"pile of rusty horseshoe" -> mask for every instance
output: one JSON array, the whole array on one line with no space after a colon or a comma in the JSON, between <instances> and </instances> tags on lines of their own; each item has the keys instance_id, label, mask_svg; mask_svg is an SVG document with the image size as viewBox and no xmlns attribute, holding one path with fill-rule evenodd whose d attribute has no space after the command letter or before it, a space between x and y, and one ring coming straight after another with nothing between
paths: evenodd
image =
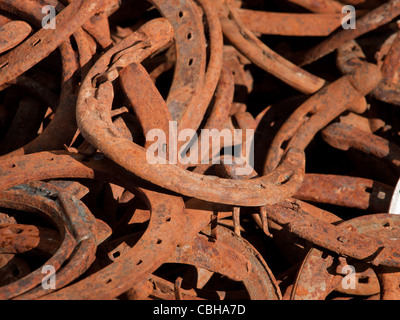
<instances>
[{"instance_id":1,"label":"pile of rusty horseshoe","mask_svg":"<svg viewBox=\"0 0 400 320\"><path fill-rule=\"evenodd\" d=\"M0 299L31 300L75 300L98 299L135 300L400 300L400 219L398 182L400 175L400 22L400 0L96 0L0 0ZM167 133L173 121L179 130L189 129L201 136L202 130L255 131L251 142L244 135L239 143L243 148L253 143L251 174L237 175L244 158L229 163L227 150L219 150L221 163L212 163L205 148L198 148L199 164L148 162L150 144L146 137L155 128ZM355 28L344 28L344 7L356 10ZM54 28L44 24L44 7L55 9ZM171 155L174 147L168 134L164 152Z\"/></svg>"}]
</instances>

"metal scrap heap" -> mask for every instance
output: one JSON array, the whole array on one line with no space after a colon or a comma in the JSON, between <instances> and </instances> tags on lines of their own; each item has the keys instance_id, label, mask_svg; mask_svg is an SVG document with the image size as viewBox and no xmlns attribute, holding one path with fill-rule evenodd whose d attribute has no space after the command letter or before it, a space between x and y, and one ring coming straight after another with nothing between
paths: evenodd
<instances>
[{"instance_id":1,"label":"metal scrap heap","mask_svg":"<svg viewBox=\"0 0 400 320\"><path fill-rule=\"evenodd\" d=\"M0 300L68 299L171 300L333 300L337 299L400 300L400 57L400 0L30 0L0 0Z\"/></svg>"}]
</instances>

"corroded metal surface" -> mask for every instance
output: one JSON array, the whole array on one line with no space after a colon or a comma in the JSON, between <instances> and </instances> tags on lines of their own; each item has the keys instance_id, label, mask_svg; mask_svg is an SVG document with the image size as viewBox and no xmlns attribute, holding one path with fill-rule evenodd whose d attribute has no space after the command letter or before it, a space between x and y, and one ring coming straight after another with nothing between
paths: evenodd
<instances>
[{"instance_id":1,"label":"corroded metal surface","mask_svg":"<svg viewBox=\"0 0 400 320\"><path fill-rule=\"evenodd\" d=\"M299 300L322 299L400 299L400 251L398 214L394 216L400 169L399 73L400 33L396 19L400 14L400 0L383 1L367 0L290 0L286 1L186 0L146 0L130 1L108 0L0 0L0 299L30 300L37 299L202 300L206 299ZM345 28L344 22L344 5L355 6L356 28ZM55 271L54 287L45 276L46 267ZM55 28L46 24L53 8Z\"/></svg>"}]
</instances>

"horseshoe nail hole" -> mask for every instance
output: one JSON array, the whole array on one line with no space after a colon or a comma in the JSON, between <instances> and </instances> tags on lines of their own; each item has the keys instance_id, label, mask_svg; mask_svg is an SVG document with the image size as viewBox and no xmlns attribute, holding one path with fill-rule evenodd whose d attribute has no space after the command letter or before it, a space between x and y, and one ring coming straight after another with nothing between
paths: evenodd
<instances>
[{"instance_id":1,"label":"horseshoe nail hole","mask_svg":"<svg viewBox=\"0 0 400 320\"><path fill-rule=\"evenodd\" d=\"M36 40L33 44L34 47L41 43L41 39L37 39L39 40Z\"/></svg>"},{"instance_id":2,"label":"horseshoe nail hole","mask_svg":"<svg viewBox=\"0 0 400 320\"><path fill-rule=\"evenodd\" d=\"M50 158L49 161L54 161L54 158Z\"/></svg>"},{"instance_id":3,"label":"horseshoe nail hole","mask_svg":"<svg viewBox=\"0 0 400 320\"><path fill-rule=\"evenodd\" d=\"M13 164L12 163L11 168L15 168L16 166L16 164Z\"/></svg>"},{"instance_id":4,"label":"horseshoe nail hole","mask_svg":"<svg viewBox=\"0 0 400 320\"><path fill-rule=\"evenodd\" d=\"M385 228L389 228L390 226L390 222L388 222L384 224L383 227Z\"/></svg>"},{"instance_id":5,"label":"horseshoe nail hole","mask_svg":"<svg viewBox=\"0 0 400 320\"><path fill-rule=\"evenodd\" d=\"M178 11L178 16L179 18L183 18L184 14L181 10L179 13Z\"/></svg>"},{"instance_id":6,"label":"horseshoe nail hole","mask_svg":"<svg viewBox=\"0 0 400 320\"><path fill-rule=\"evenodd\" d=\"M117 258L122 254L118 251L117 251L112 254L113 258Z\"/></svg>"},{"instance_id":7,"label":"horseshoe nail hole","mask_svg":"<svg viewBox=\"0 0 400 320\"><path fill-rule=\"evenodd\" d=\"M281 181L280 182L281 185L284 185L285 184L289 181L292 176L290 175L284 175Z\"/></svg>"},{"instance_id":8,"label":"horseshoe nail hole","mask_svg":"<svg viewBox=\"0 0 400 320\"><path fill-rule=\"evenodd\" d=\"M186 36L187 39L190 40L192 39L192 34L190 31Z\"/></svg>"},{"instance_id":9,"label":"horseshoe nail hole","mask_svg":"<svg viewBox=\"0 0 400 320\"><path fill-rule=\"evenodd\" d=\"M23 233L23 230L22 229L14 228L10 228L12 229L8 229L13 233L15 234L19 234Z\"/></svg>"},{"instance_id":10,"label":"horseshoe nail hole","mask_svg":"<svg viewBox=\"0 0 400 320\"><path fill-rule=\"evenodd\" d=\"M195 60L191 59L188 61L188 66L192 66L194 61Z\"/></svg>"},{"instance_id":11,"label":"horseshoe nail hole","mask_svg":"<svg viewBox=\"0 0 400 320\"><path fill-rule=\"evenodd\" d=\"M305 115L304 119L308 120L309 119L316 113L314 112L309 112Z\"/></svg>"},{"instance_id":12,"label":"horseshoe nail hole","mask_svg":"<svg viewBox=\"0 0 400 320\"><path fill-rule=\"evenodd\" d=\"M15 268L13 271L13 276L16 277L20 274L20 272L18 268Z\"/></svg>"},{"instance_id":13,"label":"horseshoe nail hole","mask_svg":"<svg viewBox=\"0 0 400 320\"><path fill-rule=\"evenodd\" d=\"M249 41L250 40L251 40L248 34L243 31L240 32L244 39ZM266 55L266 51L263 51L263 54Z\"/></svg>"},{"instance_id":14,"label":"horseshoe nail hole","mask_svg":"<svg viewBox=\"0 0 400 320\"><path fill-rule=\"evenodd\" d=\"M143 261L141 260L139 260L136 265L140 265Z\"/></svg>"},{"instance_id":15,"label":"horseshoe nail hole","mask_svg":"<svg viewBox=\"0 0 400 320\"><path fill-rule=\"evenodd\" d=\"M171 218L168 218L167 217L166 222L170 222L171 220Z\"/></svg>"},{"instance_id":16,"label":"horseshoe nail hole","mask_svg":"<svg viewBox=\"0 0 400 320\"><path fill-rule=\"evenodd\" d=\"M359 284L360 283L367 284L369 283L369 277L362 277L358 279Z\"/></svg>"},{"instance_id":17,"label":"horseshoe nail hole","mask_svg":"<svg viewBox=\"0 0 400 320\"><path fill-rule=\"evenodd\" d=\"M1 69L9 65L9 62L7 62L3 63L1 66L0 64L0 69Z\"/></svg>"},{"instance_id":18,"label":"horseshoe nail hole","mask_svg":"<svg viewBox=\"0 0 400 320\"><path fill-rule=\"evenodd\" d=\"M373 190L374 189L370 187L366 187L365 189L365 193L366 192L371 194Z\"/></svg>"},{"instance_id":19,"label":"horseshoe nail hole","mask_svg":"<svg viewBox=\"0 0 400 320\"><path fill-rule=\"evenodd\" d=\"M108 284L112 282L112 279L108 279L110 280L107 280L106 284Z\"/></svg>"},{"instance_id":20,"label":"horseshoe nail hole","mask_svg":"<svg viewBox=\"0 0 400 320\"><path fill-rule=\"evenodd\" d=\"M157 244L161 244L162 242L161 238L160 240L159 238L157 241Z\"/></svg>"},{"instance_id":21,"label":"horseshoe nail hole","mask_svg":"<svg viewBox=\"0 0 400 320\"><path fill-rule=\"evenodd\" d=\"M329 256L330 255L326 252L323 252L322 256L320 257L324 260L326 260Z\"/></svg>"},{"instance_id":22,"label":"horseshoe nail hole","mask_svg":"<svg viewBox=\"0 0 400 320\"><path fill-rule=\"evenodd\" d=\"M286 140L282 142L280 147L281 147L282 150L286 150L286 149L288 145L290 140Z\"/></svg>"}]
</instances>

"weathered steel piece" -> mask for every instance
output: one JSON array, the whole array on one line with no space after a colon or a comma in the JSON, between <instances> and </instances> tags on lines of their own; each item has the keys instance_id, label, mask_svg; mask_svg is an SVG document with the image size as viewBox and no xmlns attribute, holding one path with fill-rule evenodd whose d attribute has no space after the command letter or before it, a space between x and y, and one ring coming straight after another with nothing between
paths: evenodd
<instances>
[{"instance_id":1,"label":"weathered steel piece","mask_svg":"<svg viewBox=\"0 0 400 320\"><path fill-rule=\"evenodd\" d=\"M293 233L319 246L334 252L371 263L373 265L382 265L392 267L398 267L400 263L399 255L400 243L395 241L387 241L383 239L368 236L353 232L339 226L334 226L310 215L299 207L294 200L291 202L285 202L279 205L267 206L268 214L269 219L288 229Z\"/></svg>"},{"instance_id":2,"label":"weathered steel piece","mask_svg":"<svg viewBox=\"0 0 400 320\"><path fill-rule=\"evenodd\" d=\"M218 0L154 0L133 2L114 0L0 0L0 125L0 231L0 299L324 299L360 296L370 299L400 299L399 285L400 251L396 215L363 213L385 212L398 213L395 206L399 190L393 189L400 164L398 107L399 31L393 19L398 16L400 0L385 1L377 0L292 0L281 2ZM357 6L357 29L340 31L343 6L348 4ZM46 290L40 285L43 275L38 265L53 264L57 278L57 289ZM207 148L202 148L204 128L231 134L235 141L228 144L220 133ZM57 29L42 28L45 4L56 8ZM356 266L356 289L341 286L347 264ZM172 141L170 132L172 120L178 130L190 129L189 141ZM165 133L166 141L152 144L147 135L155 128ZM255 154L248 153L248 130L254 130ZM336 54L307 67L307 72L302 66L320 59L336 49ZM320 40L300 37L326 37L310 51L307 46ZM239 175L237 169L250 166L249 175ZM266 261L280 274L277 282ZM220 163L199 163L219 157ZM306 168L305 151L310 155Z\"/></svg>"},{"instance_id":3,"label":"weathered steel piece","mask_svg":"<svg viewBox=\"0 0 400 320\"><path fill-rule=\"evenodd\" d=\"M170 89L168 97L166 102L171 113L173 119L177 121L181 120L187 108L198 96L201 93L205 74L206 58L206 43L203 26L201 18L193 1L179 1L151 0L163 15L170 22L174 32L175 42L177 54L177 59L174 74L173 86Z\"/></svg>"},{"instance_id":4,"label":"weathered steel piece","mask_svg":"<svg viewBox=\"0 0 400 320\"><path fill-rule=\"evenodd\" d=\"M57 111L51 122L40 135L22 147L17 149L2 156L3 158L35 152L51 150L63 149L64 144L69 145L77 130L76 119L74 112L78 93L77 86L79 82L77 72L80 71L83 78L85 72L84 68L89 68L93 53L89 47L89 41L84 32L79 25L75 30L74 37L77 43L78 53L78 57L72 46L71 40L67 36L60 46L60 50L62 62L62 84ZM43 18L41 11L42 5L37 2L33 1L28 3L24 2L5 2L5 9L19 14L25 16L34 13L32 17L33 21L36 25L40 25ZM25 77L20 76L15 80L10 82L22 83L25 87L26 82ZM57 7L62 6L58 3Z\"/></svg>"},{"instance_id":5,"label":"weathered steel piece","mask_svg":"<svg viewBox=\"0 0 400 320\"><path fill-rule=\"evenodd\" d=\"M259 11L244 9L236 9L238 16L244 25L250 30L255 33L268 34L287 36L327 36L340 26L342 21L342 15L333 13L323 14L303 14L281 13Z\"/></svg>"},{"instance_id":6,"label":"weathered steel piece","mask_svg":"<svg viewBox=\"0 0 400 320\"><path fill-rule=\"evenodd\" d=\"M296 63L302 66L309 64L332 52L345 43L349 41L357 38L388 23L400 14L400 0L392 0L383 4L377 8L365 14L357 19L357 28L348 30L343 29L339 29L325 40L313 48L301 54L299 58L296 59Z\"/></svg>"},{"instance_id":7,"label":"weathered steel piece","mask_svg":"<svg viewBox=\"0 0 400 320\"><path fill-rule=\"evenodd\" d=\"M382 101L393 104L400 107L400 101L399 97L400 89L399 81L400 63L399 65L400 57L400 32L398 31L395 36L391 45L386 55L380 54L385 57L382 63L381 69L383 78L379 86L374 89L373 93L376 98Z\"/></svg>"},{"instance_id":8,"label":"weathered steel piece","mask_svg":"<svg viewBox=\"0 0 400 320\"><path fill-rule=\"evenodd\" d=\"M279 161L283 151L281 148L285 141L289 141L284 150L294 147L304 150L315 136L315 134L327 125L335 118L345 111L349 110L360 113L364 112L367 106L364 96L377 86L381 79L380 70L375 64L363 63L350 74L342 77L315 94L304 103L293 113L289 117L279 130L271 144L268 153L264 171L269 172L274 169Z\"/></svg>"},{"instance_id":9,"label":"weathered steel piece","mask_svg":"<svg viewBox=\"0 0 400 320\"><path fill-rule=\"evenodd\" d=\"M396 32L387 39L376 54L377 63L381 70L382 78L381 82L377 86L371 93L375 98L387 103L390 103L398 106L400 102L398 98L399 84L398 85L399 73L399 57L400 33ZM355 41L348 41L337 49L337 65L339 69L343 74L347 74L354 70L358 66L362 64L366 57L360 45Z\"/></svg>"},{"instance_id":10,"label":"weathered steel piece","mask_svg":"<svg viewBox=\"0 0 400 320\"><path fill-rule=\"evenodd\" d=\"M105 118L101 106L106 104L110 105L113 94L113 89L111 81L118 77L117 66L123 67L134 62L139 62L171 39L171 28L167 22L157 19L142 27L139 31L123 41L106 53L97 61L82 84L77 107L77 120L79 129L85 138L111 159L125 168L142 178L165 188L185 195L198 197L210 201L216 201L229 204L256 206L278 201L293 193L298 187L302 179L304 154L294 149L289 149L277 170L266 176L248 181L232 181L205 176L185 171L174 165L168 164L148 164L146 150L134 143L121 138L119 133L114 129L110 121ZM96 91L92 85L100 82L98 101L94 96ZM110 60L114 57L115 62L109 67ZM128 157L120 157L123 153L132 155ZM139 39L152 39L144 41Z\"/></svg>"},{"instance_id":11,"label":"weathered steel piece","mask_svg":"<svg viewBox=\"0 0 400 320\"><path fill-rule=\"evenodd\" d=\"M139 240L134 247L129 250L126 254L121 256L108 266L72 285L43 297L43 299L109 299L114 298L126 291L135 283L154 271L169 257L178 243L182 236L179 232L169 232L173 229L178 230L184 227L182 223L183 219L183 202L181 198L163 194L147 190L139 189L151 209L151 219L147 230Z\"/></svg>"},{"instance_id":12,"label":"weathered steel piece","mask_svg":"<svg viewBox=\"0 0 400 320\"><path fill-rule=\"evenodd\" d=\"M202 235L198 235L189 243L177 247L175 251L165 263L174 263L194 265L198 268L206 269L225 276L233 280L242 282L251 300L277 300L282 298L278 285L271 271L259 253L254 249L252 245L226 228L218 226L218 230L219 240L214 240L208 236ZM139 292L139 287L137 284L132 291Z\"/></svg>"},{"instance_id":13,"label":"weathered steel piece","mask_svg":"<svg viewBox=\"0 0 400 320\"><path fill-rule=\"evenodd\" d=\"M216 7L219 12L221 24L224 34L235 47L255 64L298 90L307 94L315 93L325 84L325 80L311 74L288 61L270 49L251 32L245 26L241 21L230 1L226 0L220 2L216 2Z\"/></svg>"},{"instance_id":14,"label":"weathered steel piece","mask_svg":"<svg viewBox=\"0 0 400 320\"><path fill-rule=\"evenodd\" d=\"M0 254L19 254L35 249L50 253L50 254L55 252L60 244L56 234L49 229L32 225L16 224L2 224L0 227L1 242L0 240ZM41 240L45 238L45 241Z\"/></svg>"},{"instance_id":15,"label":"weathered steel piece","mask_svg":"<svg viewBox=\"0 0 400 320\"><path fill-rule=\"evenodd\" d=\"M291 294L291 298L296 300L301 299L306 300L323 299L341 283L343 275L340 275L340 272L347 263L340 263L338 257L324 252L319 249L313 248L308 254L301 268ZM389 242L394 242L398 240L398 231L399 217L388 214L373 214L352 219L342 223L338 226L362 234L367 234L371 237L387 240ZM372 267L378 272L378 278L381 285L381 299L398 299L398 268L379 266ZM365 285L359 293L364 294L376 291L376 282L371 282L368 289ZM351 260L347 262L351 264Z\"/></svg>"},{"instance_id":16,"label":"weathered steel piece","mask_svg":"<svg viewBox=\"0 0 400 320\"><path fill-rule=\"evenodd\" d=\"M361 151L367 154L370 154L390 164L394 169L399 170L400 164L400 148L396 144L374 134L369 133L351 126L340 123L335 123L330 125L321 132L324 140L326 142L330 145L338 149L346 151L351 148Z\"/></svg>"},{"instance_id":17,"label":"weathered steel piece","mask_svg":"<svg viewBox=\"0 0 400 320\"><path fill-rule=\"evenodd\" d=\"M105 299L114 298L128 289L135 281L157 269L173 251L177 243L184 236L177 232L169 232L173 229L181 230L183 221L183 203L181 198L142 189L138 191L149 205L152 211L150 224L145 234L127 256L95 274L63 290L57 291L43 297L45 299ZM17 160L14 167L21 169L10 173L10 178L7 183L10 186L21 181L32 181L44 179L65 178L72 178L103 179L120 183L133 192L137 193L135 183L136 179L108 161L103 160L87 159L82 155L70 155L64 152L59 154L46 152L23 156L26 161L19 162L17 157L2 161ZM131 283L127 278L125 272L133 277ZM130 263L133 256L137 264ZM9 164L4 167L12 168L13 166ZM85 290L89 284L91 290ZM104 291L104 284L108 289ZM36 165L42 166L40 170ZM54 164L53 169L50 167Z\"/></svg>"},{"instance_id":18,"label":"weathered steel piece","mask_svg":"<svg viewBox=\"0 0 400 320\"><path fill-rule=\"evenodd\" d=\"M186 245L182 247L178 247L174 254L170 257L169 262L184 263L192 264L198 267L204 268L227 276L232 279L238 281L242 281L249 295L251 300L276 300L282 298L279 288L273 275L264 260L260 255L247 241L240 237L230 230L221 226L217 226L218 240L215 242L208 242L207 237L195 238L191 245ZM212 261L220 255L221 261ZM213 255L209 255L212 251Z\"/></svg>"},{"instance_id":19,"label":"weathered steel piece","mask_svg":"<svg viewBox=\"0 0 400 320\"><path fill-rule=\"evenodd\" d=\"M93 15L102 7L103 1L76 0L67 6L57 17L57 29L41 29L27 40L8 53L0 57L0 84L4 84L12 80L26 71L49 55L53 51ZM26 58L29 52L29 59Z\"/></svg>"},{"instance_id":20,"label":"weathered steel piece","mask_svg":"<svg viewBox=\"0 0 400 320\"><path fill-rule=\"evenodd\" d=\"M334 12L338 13L342 12L342 4L334 0L289 0L289 2L291 2L301 6L311 11L311 12L326 13L330 13Z\"/></svg>"},{"instance_id":21,"label":"weathered steel piece","mask_svg":"<svg viewBox=\"0 0 400 320\"><path fill-rule=\"evenodd\" d=\"M23 41L30 33L32 29L28 23L21 21L12 21L1 27L0 28L0 34L1 38L0 45L0 53L3 53L13 48Z\"/></svg>"},{"instance_id":22,"label":"weathered steel piece","mask_svg":"<svg viewBox=\"0 0 400 320\"><path fill-rule=\"evenodd\" d=\"M372 212L388 212L393 192L393 188L385 184L373 180L353 177L333 175L310 174L306 174L300 189L295 193L294 197L301 200L319 203L324 203L366 210Z\"/></svg>"},{"instance_id":23,"label":"weathered steel piece","mask_svg":"<svg viewBox=\"0 0 400 320\"><path fill-rule=\"evenodd\" d=\"M63 193L58 193L56 188L43 184L20 185L6 191L1 192L0 206L4 207L35 212L42 212L50 217L54 222L63 238L61 245L55 253L46 263L52 266L57 270L61 268L68 271L67 275L64 270L60 272L59 283L60 286L67 284L85 271L90 265L94 258L96 246L95 241L95 227L94 218L91 218L88 211L80 201L69 196ZM42 283L43 275L40 268L17 281L1 287L0 292L1 299L7 299L14 298L23 294ZM77 247L81 248L74 253L73 250ZM67 264L63 266L67 259L70 259Z\"/></svg>"}]
</instances>

